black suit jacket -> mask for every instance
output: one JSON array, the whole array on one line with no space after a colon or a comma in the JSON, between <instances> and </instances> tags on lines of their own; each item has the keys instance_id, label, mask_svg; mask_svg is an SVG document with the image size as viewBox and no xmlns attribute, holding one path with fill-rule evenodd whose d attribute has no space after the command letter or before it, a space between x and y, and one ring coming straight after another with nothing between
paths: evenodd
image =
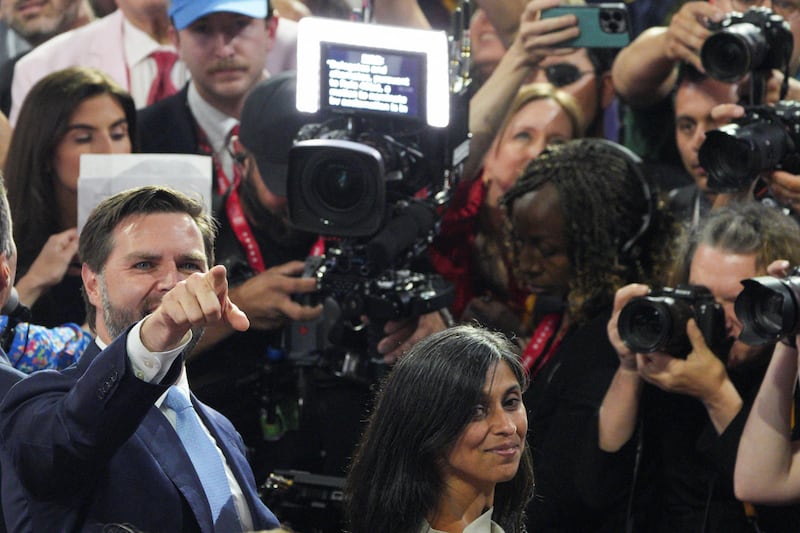
<instances>
[{"instance_id":1,"label":"black suit jacket","mask_svg":"<svg viewBox=\"0 0 800 533\"><path fill-rule=\"evenodd\" d=\"M198 147L198 132L196 122L188 105L188 82L179 92L171 96L142 109L138 113L137 120L138 140L140 152L145 153L174 153L199 154Z\"/></svg>"},{"instance_id":2,"label":"black suit jacket","mask_svg":"<svg viewBox=\"0 0 800 533\"><path fill-rule=\"evenodd\" d=\"M126 524L150 533L197 532L212 533L211 513L199 479L174 429L154 403L179 376L183 364L182 357L176 359L161 384L151 384L138 379L131 370L126 348L127 335L122 335L101 353L96 347L85 353L77 364L61 372L43 371L31 375L11 390L0 407L3 469L3 505L9 532L88 532L101 531L106 524ZM278 527L278 521L259 499L252 473L246 461L241 439L228 420L192 397L193 404L222 451L247 500L256 530Z\"/></svg>"},{"instance_id":3,"label":"black suit jacket","mask_svg":"<svg viewBox=\"0 0 800 533\"><path fill-rule=\"evenodd\" d=\"M18 61L27 54L29 50L9 59L0 65L0 111L8 117L12 106L12 94L11 90L15 66Z\"/></svg>"}]
</instances>

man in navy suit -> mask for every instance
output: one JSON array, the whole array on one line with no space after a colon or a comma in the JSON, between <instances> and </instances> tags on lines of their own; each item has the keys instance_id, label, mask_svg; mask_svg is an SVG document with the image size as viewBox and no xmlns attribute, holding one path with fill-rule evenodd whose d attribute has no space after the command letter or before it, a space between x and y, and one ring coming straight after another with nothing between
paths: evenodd
<instances>
[{"instance_id":1,"label":"man in navy suit","mask_svg":"<svg viewBox=\"0 0 800 533\"><path fill-rule=\"evenodd\" d=\"M224 533L274 528L279 522L259 499L240 437L226 418L196 400L189 390L184 367L184 355L200 336L202 328L222 321L241 331L250 326L247 317L229 299L224 266L212 266L215 225L198 202L163 187L145 187L126 191L103 201L91 214L81 234L80 255L89 322L97 334L97 349L87 351L76 365L60 372L47 371L34 374L11 389L0 409L3 469L3 506L9 531L101 531L110 524L122 524L148 533L201 531ZM183 445L175 425L182 418L163 401L172 388L189 397L210 443L226 474L211 489L190 458L192 444ZM219 526L208 493L228 491L237 526Z\"/></svg>"}]
</instances>

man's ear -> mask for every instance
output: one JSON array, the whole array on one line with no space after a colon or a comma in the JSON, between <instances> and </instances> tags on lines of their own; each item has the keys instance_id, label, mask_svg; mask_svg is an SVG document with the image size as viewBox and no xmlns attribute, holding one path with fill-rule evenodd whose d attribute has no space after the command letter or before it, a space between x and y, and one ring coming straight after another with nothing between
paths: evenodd
<instances>
[{"instance_id":1,"label":"man's ear","mask_svg":"<svg viewBox=\"0 0 800 533\"><path fill-rule=\"evenodd\" d=\"M170 24L168 31L168 37L170 41L176 49L180 56L180 48L179 44L180 42L180 38L179 33L174 26L175 25Z\"/></svg>"},{"instance_id":2,"label":"man's ear","mask_svg":"<svg viewBox=\"0 0 800 533\"><path fill-rule=\"evenodd\" d=\"M83 263L81 271L81 275L85 292L90 303L97 308L101 308L102 304L99 275L92 270L86 263Z\"/></svg>"},{"instance_id":3,"label":"man's ear","mask_svg":"<svg viewBox=\"0 0 800 533\"><path fill-rule=\"evenodd\" d=\"M14 282L11 278L11 266L8 257L6 253L2 253L0 256L0 291L3 291L10 286Z\"/></svg>"},{"instance_id":4,"label":"man's ear","mask_svg":"<svg viewBox=\"0 0 800 533\"><path fill-rule=\"evenodd\" d=\"M278 25L279 23L279 16L272 16L267 22L267 27L270 39L275 39Z\"/></svg>"}]
</instances>

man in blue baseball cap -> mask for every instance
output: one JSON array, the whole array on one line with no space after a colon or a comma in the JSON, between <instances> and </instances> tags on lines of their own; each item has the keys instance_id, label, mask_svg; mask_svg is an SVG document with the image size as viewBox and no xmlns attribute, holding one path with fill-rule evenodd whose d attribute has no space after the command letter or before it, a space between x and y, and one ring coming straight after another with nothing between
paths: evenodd
<instances>
[{"instance_id":1,"label":"man in blue baseball cap","mask_svg":"<svg viewBox=\"0 0 800 533\"><path fill-rule=\"evenodd\" d=\"M266 58L274 42L277 20L271 16L271 6L267 0L173 0L168 11L172 24L170 34L181 58L191 74L191 80L176 94L142 110L140 117L141 146L142 152L179 153L197 153L213 155L217 181L215 189L220 193L235 181L235 170L229 147L233 131L238 125L240 113L246 97L255 84L269 76L265 69Z\"/></svg>"}]
</instances>

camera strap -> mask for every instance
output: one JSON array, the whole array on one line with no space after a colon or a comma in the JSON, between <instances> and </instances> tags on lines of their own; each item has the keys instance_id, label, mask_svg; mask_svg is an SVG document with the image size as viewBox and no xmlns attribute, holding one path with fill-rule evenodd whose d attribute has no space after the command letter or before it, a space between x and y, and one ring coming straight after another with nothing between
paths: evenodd
<instances>
[{"instance_id":1,"label":"camera strap","mask_svg":"<svg viewBox=\"0 0 800 533\"><path fill-rule=\"evenodd\" d=\"M265 270L265 263L252 229L243 212L239 198L238 190L242 179L241 166L234 157L232 176L228 178L218 158L214 153L207 136L201 127L197 125L198 150L202 153L211 155L219 194L224 197L224 203L227 217L233 231L245 251L248 263L253 270L258 273ZM238 135L238 126L235 126L229 136Z\"/></svg>"},{"instance_id":2,"label":"camera strap","mask_svg":"<svg viewBox=\"0 0 800 533\"><path fill-rule=\"evenodd\" d=\"M238 190L240 182L238 176L230 188L225 199L226 212L230 224L238 240L244 249L246 254L248 263L255 272L259 273L265 270L265 266L262 254L249 223L244 215L239 198Z\"/></svg>"}]
</instances>

